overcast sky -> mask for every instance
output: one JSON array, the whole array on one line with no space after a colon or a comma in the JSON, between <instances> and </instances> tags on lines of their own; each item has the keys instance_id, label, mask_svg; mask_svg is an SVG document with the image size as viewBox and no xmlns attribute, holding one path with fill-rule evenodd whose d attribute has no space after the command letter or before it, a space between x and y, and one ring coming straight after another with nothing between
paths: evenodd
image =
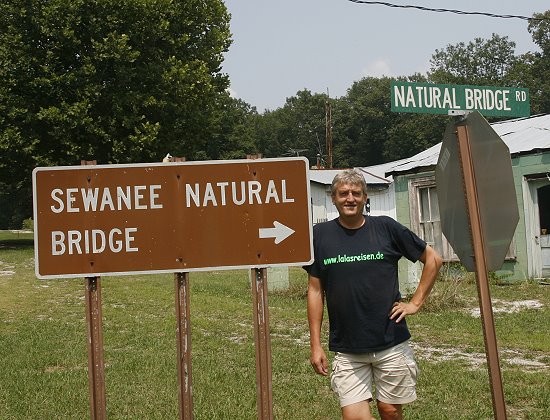
<instances>
[{"instance_id":1,"label":"overcast sky","mask_svg":"<svg viewBox=\"0 0 550 420\"><path fill-rule=\"evenodd\" d=\"M435 50L462 42L468 43L478 37L488 39L495 33L516 42L516 54L538 50L527 30L528 22L524 20L495 18L392 8L386 6L358 4L347 0L224 0L231 15L231 28L233 43L226 55L222 71L230 75L232 96L242 99L262 112L266 109L274 110L284 105L285 100L305 88L315 93L328 93L334 98L343 96L353 83L366 76L408 76L416 72L425 73L429 68L429 61ZM459 9L464 11L527 16L550 9L550 2L546 0L464 0L460 1L442 0L394 0L393 4L407 4L435 8Z\"/></svg>"}]
</instances>

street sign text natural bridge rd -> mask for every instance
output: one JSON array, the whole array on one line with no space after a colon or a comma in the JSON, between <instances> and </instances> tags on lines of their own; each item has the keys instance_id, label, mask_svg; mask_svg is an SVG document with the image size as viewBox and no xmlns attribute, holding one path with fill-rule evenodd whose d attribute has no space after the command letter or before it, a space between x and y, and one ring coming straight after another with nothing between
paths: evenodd
<instances>
[{"instance_id":1,"label":"street sign text natural bridge rd","mask_svg":"<svg viewBox=\"0 0 550 420\"><path fill-rule=\"evenodd\" d=\"M309 264L313 258L308 161L303 158L186 162L122 165L101 165L45 168L36 168L33 172L36 274L39 278L100 276L117 274L190 271Z\"/></svg>"},{"instance_id":2,"label":"street sign text natural bridge rd","mask_svg":"<svg viewBox=\"0 0 550 420\"><path fill-rule=\"evenodd\" d=\"M403 82L391 80L391 109L395 112L429 113L434 114L453 115L471 111L477 111L486 116L525 117L530 116L530 99L528 89L505 87L437 84L409 82Z\"/></svg>"}]
</instances>

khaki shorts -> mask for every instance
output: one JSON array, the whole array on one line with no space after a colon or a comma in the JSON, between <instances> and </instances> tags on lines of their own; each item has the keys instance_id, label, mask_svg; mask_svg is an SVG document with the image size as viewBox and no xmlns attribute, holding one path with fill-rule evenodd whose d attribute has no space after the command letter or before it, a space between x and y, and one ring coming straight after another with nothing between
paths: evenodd
<instances>
[{"instance_id":1,"label":"khaki shorts","mask_svg":"<svg viewBox=\"0 0 550 420\"><path fill-rule=\"evenodd\" d=\"M331 385L334 392L338 395L341 407L367 400L373 400L373 383L376 391L376 399L382 402L390 404L404 404L416 400L416 381L418 368L414 360L414 354L408 343L404 342L385 350L362 354L336 353L332 366Z\"/></svg>"}]
</instances>

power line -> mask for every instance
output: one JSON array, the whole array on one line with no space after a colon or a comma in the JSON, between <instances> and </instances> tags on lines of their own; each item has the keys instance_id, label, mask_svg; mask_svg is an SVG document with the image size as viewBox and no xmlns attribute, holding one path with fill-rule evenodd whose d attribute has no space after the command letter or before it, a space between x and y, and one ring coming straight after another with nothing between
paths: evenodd
<instances>
[{"instance_id":1,"label":"power line","mask_svg":"<svg viewBox=\"0 0 550 420\"><path fill-rule=\"evenodd\" d=\"M415 9L423 11L435 12L444 13L452 13L460 15L476 15L490 17L494 18L509 19L519 19L529 21L542 21L549 20L546 18L538 18L516 15L508 15L496 14L484 12L473 12L450 9L434 8L430 8L422 6L412 5L400 5L387 2L376 1L360 0L347 0L354 3L372 5L381 5L394 8L402 8Z\"/></svg>"}]
</instances>

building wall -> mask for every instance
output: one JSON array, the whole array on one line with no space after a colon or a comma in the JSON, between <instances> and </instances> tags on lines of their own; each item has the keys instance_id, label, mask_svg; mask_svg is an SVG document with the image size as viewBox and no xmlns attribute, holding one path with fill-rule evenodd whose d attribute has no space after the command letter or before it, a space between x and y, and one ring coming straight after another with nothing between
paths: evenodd
<instances>
[{"instance_id":1,"label":"building wall","mask_svg":"<svg viewBox=\"0 0 550 420\"><path fill-rule=\"evenodd\" d=\"M323 222L329 220L328 215L331 210L330 206L332 206L330 199L330 191L327 195L327 188L330 188L323 184L312 182L310 190L311 190L312 210L312 220L313 224Z\"/></svg>"},{"instance_id":2,"label":"building wall","mask_svg":"<svg viewBox=\"0 0 550 420\"><path fill-rule=\"evenodd\" d=\"M513 242L515 250L516 259L504 261L502 268L495 273L500 277L509 281L519 281L534 277L532 253L536 251L534 220L533 202L532 191L530 191L530 182L525 179L530 175L550 173L550 152L539 152L512 158L512 165L517 202L520 217L514 236ZM433 175L433 172L425 172L417 174L409 174L394 176L394 181L396 205L396 217L399 222L408 227L412 227L409 191L409 183L414 179ZM418 283L421 263L413 264L403 258L399 266L400 284L403 291L414 289ZM550 184L550 177L547 182Z\"/></svg>"},{"instance_id":3,"label":"building wall","mask_svg":"<svg viewBox=\"0 0 550 420\"><path fill-rule=\"evenodd\" d=\"M381 190L368 189L368 196L370 200L370 215L375 216L386 215L396 219L395 190L393 182L389 187Z\"/></svg>"},{"instance_id":4,"label":"building wall","mask_svg":"<svg viewBox=\"0 0 550 420\"><path fill-rule=\"evenodd\" d=\"M330 186L316 182L312 182L310 187L312 204L312 220L314 224L330 220L339 216L336 208L333 204L330 192ZM370 214L374 216L383 215L387 215L395 219L396 218L395 197L393 183L387 188L380 189L368 188L368 195L371 207Z\"/></svg>"},{"instance_id":5,"label":"building wall","mask_svg":"<svg viewBox=\"0 0 550 420\"><path fill-rule=\"evenodd\" d=\"M396 220L410 229L412 228L410 203L409 194L409 180L416 178L421 178L434 174L431 172L425 172L417 174L394 176L394 182L396 210ZM400 289L402 293L408 294L415 290L420 278L422 267L421 262L413 263L403 257L399 262L399 275Z\"/></svg>"},{"instance_id":6,"label":"building wall","mask_svg":"<svg viewBox=\"0 0 550 420\"><path fill-rule=\"evenodd\" d=\"M504 270L503 274L509 275L511 280L520 280L533 277L534 273L533 268L528 265L534 251L535 242L534 233L532 230L535 223L533 219L533 206L532 197L529 190L529 183L525 177L529 175L550 173L550 152L542 152L516 157L512 159L512 167L514 175L515 186L520 218L514 237L516 246L517 260L515 263L506 262L503 268Z\"/></svg>"}]
</instances>

